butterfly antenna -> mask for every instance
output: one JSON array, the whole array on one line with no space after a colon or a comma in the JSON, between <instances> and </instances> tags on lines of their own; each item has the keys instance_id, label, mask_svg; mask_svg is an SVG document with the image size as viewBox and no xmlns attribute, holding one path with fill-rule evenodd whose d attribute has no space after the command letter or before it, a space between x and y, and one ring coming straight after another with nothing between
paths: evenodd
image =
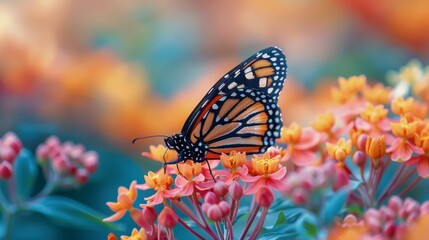
<instances>
[{"instance_id":1,"label":"butterfly antenna","mask_svg":"<svg viewBox=\"0 0 429 240\"><path fill-rule=\"evenodd\" d=\"M162 137L166 138L169 136L163 135L154 135L150 136L147 136L135 138L132 140L133 145L136 141L149 138Z\"/></svg>"}]
</instances>

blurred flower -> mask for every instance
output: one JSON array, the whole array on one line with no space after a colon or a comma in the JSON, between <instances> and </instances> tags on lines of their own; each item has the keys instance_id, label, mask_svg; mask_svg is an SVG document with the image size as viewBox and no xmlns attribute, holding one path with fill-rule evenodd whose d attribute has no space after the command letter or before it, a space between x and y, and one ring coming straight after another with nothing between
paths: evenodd
<instances>
[{"instance_id":1,"label":"blurred flower","mask_svg":"<svg viewBox=\"0 0 429 240\"><path fill-rule=\"evenodd\" d=\"M0 138L0 178L6 180L11 178L13 174L13 164L18 156L22 148L22 144L20 140L15 134L11 132L6 132L8 133L4 134L2 138Z\"/></svg>"},{"instance_id":2,"label":"blurred flower","mask_svg":"<svg viewBox=\"0 0 429 240\"><path fill-rule=\"evenodd\" d=\"M164 145L160 144L156 147L152 145L149 146L150 152L143 152L142 155L151 159L154 160L162 162L170 162L170 161L178 159L178 156L176 151L171 149L167 149Z\"/></svg>"},{"instance_id":3,"label":"blurred flower","mask_svg":"<svg viewBox=\"0 0 429 240\"><path fill-rule=\"evenodd\" d=\"M391 123L392 133L397 136L391 144L391 145L387 150L387 152L392 153L392 160L397 161L403 162L404 161L408 161L411 157L413 153L422 154L424 153L423 150L416 146L408 139L413 138L416 132L419 122L415 121L410 123L405 117L402 117L399 123Z\"/></svg>"},{"instance_id":4,"label":"blurred flower","mask_svg":"<svg viewBox=\"0 0 429 240\"><path fill-rule=\"evenodd\" d=\"M333 144L328 142L326 143L326 147L327 151L330 156L331 157L341 163L343 163L347 156L348 155L350 154L352 149L352 145L351 140L346 140L342 138L336 143L338 144Z\"/></svg>"},{"instance_id":5,"label":"blurred flower","mask_svg":"<svg viewBox=\"0 0 429 240\"><path fill-rule=\"evenodd\" d=\"M339 83L339 87L340 91L346 94L348 94L353 95L358 93L361 92L366 85L366 76L362 75L358 75L360 76L352 76L348 78L339 77L338 81Z\"/></svg>"},{"instance_id":6,"label":"blurred flower","mask_svg":"<svg viewBox=\"0 0 429 240\"><path fill-rule=\"evenodd\" d=\"M404 100L402 96L400 96L393 100L391 104L392 112L398 115L403 115L408 112L410 112L414 104L414 99L410 97L405 100Z\"/></svg>"},{"instance_id":7,"label":"blurred flower","mask_svg":"<svg viewBox=\"0 0 429 240\"><path fill-rule=\"evenodd\" d=\"M367 101L375 105L388 103L390 99L390 89L384 86L380 83L378 83L372 86L367 86L363 92L363 98Z\"/></svg>"},{"instance_id":8,"label":"blurred flower","mask_svg":"<svg viewBox=\"0 0 429 240\"><path fill-rule=\"evenodd\" d=\"M147 238L146 234L145 229L141 228L140 230L137 230L135 227L132 231L131 236L124 236L126 235L121 236L121 240L146 240Z\"/></svg>"},{"instance_id":9,"label":"blurred flower","mask_svg":"<svg viewBox=\"0 0 429 240\"><path fill-rule=\"evenodd\" d=\"M356 128L370 133L374 135L380 135L390 130L390 122L387 118L388 110L382 105L378 105L374 106L372 103L367 103L364 110L360 112L360 118L356 118Z\"/></svg>"},{"instance_id":10,"label":"blurred flower","mask_svg":"<svg viewBox=\"0 0 429 240\"><path fill-rule=\"evenodd\" d=\"M316 154L313 149L319 144L320 140L320 135L316 131L311 128L301 128L301 126L294 122L287 127L283 127L281 137L278 141L282 143L286 143L287 147L284 151L284 156L281 160L291 160L295 164L299 166L304 166L308 165L312 163L316 160Z\"/></svg>"},{"instance_id":11,"label":"blurred flower","mask_svg":"<svg viewBox=\"0 0 429 240\"><path fill-rule=\"evenodd\" d=\"M107 218L104 218L103 221L108 222L117 221L123 217L127 211L132 209L132 206L137 197L136 182L137 181L133 181L128 189L122 186L118 188L118 193L117 202L108 202L106 203L109 207L111 210L115 212L115 214Z\"/></svg>"},{"instance_id":12,"label":"blurred flower","mask_svg":"<svg viewBox=\"0 0 429 240\"><path fill-rule=\"evenodd\" d=\"M386 140L384 135L378 137L374 137L368 136L366 140L365 152L371 159L375 160L380 158L385 155L386 151Z\"/></svg>"}]
</instances>

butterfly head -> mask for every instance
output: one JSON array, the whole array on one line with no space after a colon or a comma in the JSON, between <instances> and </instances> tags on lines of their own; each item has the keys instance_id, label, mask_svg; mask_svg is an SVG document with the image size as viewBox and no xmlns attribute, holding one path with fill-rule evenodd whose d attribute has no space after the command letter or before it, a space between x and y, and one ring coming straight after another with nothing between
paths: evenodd
<instances>
[{"instance_id":1,"label":"butterfly head","mask_svg":"<svg viewBox=\"0 0 429 240\"><path fill-rule=\"evenodd\" d=\"M185 142L184 135L182 134L178 134L171 136L164 139L165 143L167 147L167 148L175 150L179 150L184 147Z\"/></svg>"}]
</instances>

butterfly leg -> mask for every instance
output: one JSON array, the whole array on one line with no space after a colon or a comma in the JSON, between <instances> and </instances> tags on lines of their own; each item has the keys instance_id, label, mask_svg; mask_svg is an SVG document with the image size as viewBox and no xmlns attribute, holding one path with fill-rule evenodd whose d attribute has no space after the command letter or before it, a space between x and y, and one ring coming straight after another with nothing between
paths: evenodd
<instances>
[{"instance_id":1,"label":"butterfly leg","mask_svg":"<svg viewBox=\"0 0 429 240\"><path fill-rule=\"evenodd\" d=\"M216 184L216 180L214 176L209 162L208 159L204 159L206 162L209 169L210 174L212 177L212 178Z\"/></svg>"}]
</instances>

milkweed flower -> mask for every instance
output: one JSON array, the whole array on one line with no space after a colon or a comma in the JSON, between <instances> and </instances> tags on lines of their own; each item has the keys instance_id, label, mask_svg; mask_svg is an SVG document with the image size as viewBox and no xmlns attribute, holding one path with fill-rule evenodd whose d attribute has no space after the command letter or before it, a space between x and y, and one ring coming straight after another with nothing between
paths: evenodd
<instances>
[{"instance_id":1,"label":"milkweed flower","mask_svg":"<svg viewBox=\"0 0 429 240\"><path fill-rule=\"evenodd\" d=\"M406 117L402 117L399 123L391 123L392 131L396 137L387 151L392 154L392 160L401 162L408 161L414 153L419 154L423 154L424 152L422 149L414 145L410 140L410 139L414 137L419 123L418 121L409 122Z\"/></svg>"},{"instance_id":2,"label":"milkweed flower","mask_svg":"<svg viewBox=\"0 0 429 240\"><path fill-rule=\"evenodd\" d=\"M390 100L391 96L391 90L388 88L379 83L376 84L372 86L366 86L365 90L363 92L363 99L364 99L369 102L376 105L379 104L387 104Z\"/></svg>"},{"instance_id":3,"label":"milkweed flower","mask_svg":"<svg viewBox=\"0 0 429 240\"><path fill-rule=\"evenodd\" d=\"M291 160L295 165L300 166L305 166L314 163L316 159L316 153L314 149L321 141L321 136L316 131L309 127L303 128L297 123L294 122L288 126L282 129L282 135L278 142L287 143L287 147L284 151L284 156L281 160Z\"/></svg>"},{"instance_id":4,"label":"milkweed flower","mask_svg":"<svg viewBox=\"0 0 429 240\"><path fill-rule=\"evenodd\" d=\"M180 174L175 179L175 184L176 188L169 191L169 195L173 197L186 196L190 196L195 190L202 191L208 190L213 188L214 181L206 181L205 177L202 173L202 168L201 163L184 163L176 165L180 170Z\"/></svg>"},{"instance_id":5,"label":"milkweed flower","mask_svg":"<svg viewBox=\"0 0 429 240\"><path fill-rule=\"evenodd\" d=\"M168 148L161 144L157 145L158 146L150 145L149 148L150 152L143 152L141 155L157 161L164 162L164 160L167 162L169 162L178 158L178 155L176 151Z\"/></svg>"},{"instance_id":6,"label":"milkweed flower","mask_svg":"<svg viewBox=\"0 0 429 240\"><path fill-rule=\"evenodd\" d=\"M329 155L331 157L336 160L340 163L343 164L346 157L350 154L352 149L352 145L351 140L347 140L347 141L343 138L342 138L336 143L338 144L326 143L326 148Z\"/></svg>"},{"instance_id":7,"label":"milkweed flower","mask_svg":"<svg viewBox=\"0 0 429 240\"><path fill-rule=\"evenodd\" d=\"M242 176L241 179L245 182L249 183L249 187L244 190L244 194L253 194L260 190L264 186L269 188L280 189L283 184L284 184L286 172L286 167L280 167L280 155L270 159L269 153L264 153L261 158L254 154L252 161L251 159L253 168L258 175L256 176Z\"/></svg>"},{"instance_id":8,"label":"milkweed flower","mask_svg":"<svg viewBox=\"0 0 429 240\"><path fill-rule=\"evenodd\" d=\"M411 165L417 165L417 172L420 177L425 178L429 178L429 125L426 125L428 126L424 129L418 134L416 133L414 137L414 141L417 147L420 147L424 152L425 153L417 156L413 156L410 160L406 161L406 164Z\"/></svg>"},{"instance_id":9,"label":"milkweed flower","mask_svg":"<svg viewBox=\"0 0 429 240\"><path fill-rule=\"evenodd\" d=\"M368 102L365 109L360 112L360 117L356 119L355 124L357 129L362 130L372 135L381 135L386 134L386 132L390 131L390 120L387 118L388 112L387 108L386 110L383 105L374 105Z\"/></svg>"},{"instance_id":10,"label":"milkweed flower","mask_svg":"<svg viewBox=\"0 0 429 240\"><path fill-rule=\"evenodd\" d=\"M172 195L170 191L169 192L171 184L172 186L173 181L172 177L167 174L166 173L165 175L163 170L161 170L156 173L150 171L147 173L149 174L144 176L145 181L146 183L144 184L136 185L136 188L142 190L153 189L157 192L155 194L149 197L146 197L145 200L147 200L147 204L148 206L152 206L157 205L163 202L165 198L169 198L173 196Z\"/></svg>"},{"instance_id":11,"label":"milkweed flower","mask_svg":"<svg viewBox=\"0 0 429 240\"><path fill-rule=\"evenodd\" d=\"M245 152L242 153L234 151L231 151L229 155L222 153L220 157L220 162L225 169L226 170L219 170L218 169L217 174L223 177L222 181L223 181L228 185L232 182L238 179L242 176L244 176L248 174L248 170L245 164L246 162L246 156Z\"/></svg>"},{"instance_id":12,"label":"milkweed flower","mask_svg":"<svg viewBox=\"0 0 429 240\"><path fill-rule=\"evenodd\" d=\"M144 240L148 239L146 233L145 229L143 228L142 228L139 230L138 230L135 228L134 227L130 236L123 235L121 236L121 240ZM115 238L112 239L116 239L116 236ZM108 240L110 240L109 238Z\"/></svg>"},{"instance_id":13,"label":"milkweed flower","mask_svg":"<svg viewBox=\"0 0 429 240\"><path fill-rule=\"evenodd\" d=\"M0 178L6 180L11 178L13 174L13 164L18 156L22 148L22 144L18 137L13 133L11 132L7 132L9 133L4 134L2 138L0 138Z\"/></svg>"},{"instance_id":14,"label":"milkweed flower","mask_svg":"<svg viewBox=\"0 0 429 240\"><path fill-rule=\"evenodd\" d=\"M107 218L104 218L103 221L108 222L117 221L123 217L126 213L128 211L132 209L132 206L137 197L136 182L137 181L133 181L130 185L130 187L129 188L123 187L122 186L118 188L118 191L117 202L107 202L106 205L108 205L111 210L115 212L115 214Z\"/></svg>"}]
</instances>

